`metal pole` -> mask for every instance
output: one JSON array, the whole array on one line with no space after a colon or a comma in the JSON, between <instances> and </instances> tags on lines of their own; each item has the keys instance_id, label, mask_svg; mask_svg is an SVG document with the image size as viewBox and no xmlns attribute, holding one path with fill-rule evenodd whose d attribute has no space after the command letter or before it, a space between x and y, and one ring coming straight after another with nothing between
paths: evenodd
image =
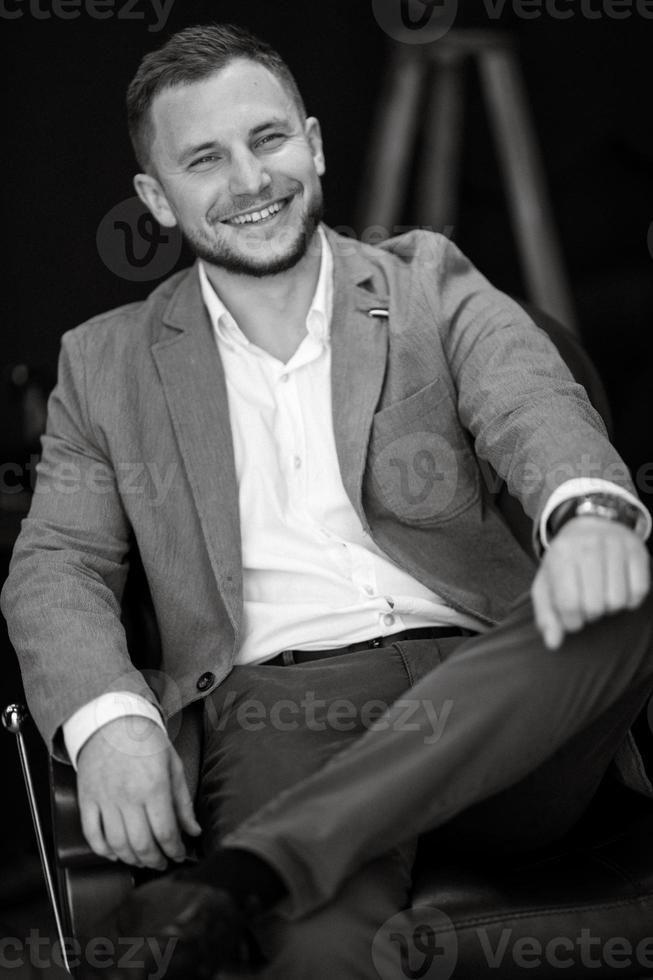
<instances>
[{"instance_id":1,"label":"metal pole","mask_svg":"<svg viewBox=\"0 0 653 980\"><path fill-rule=\"evenodd\" d=\"M18 751L41 863L46 885L46 889L53 913L63 962L66 970L72 976L64 934L63 927L45 845L45 840L37 805L23 733L24 724L29 716L26 707L21 704L10 704L3 712L2 719L3 725L8 731L16 736Z\"/></svg>"}]
</instances>

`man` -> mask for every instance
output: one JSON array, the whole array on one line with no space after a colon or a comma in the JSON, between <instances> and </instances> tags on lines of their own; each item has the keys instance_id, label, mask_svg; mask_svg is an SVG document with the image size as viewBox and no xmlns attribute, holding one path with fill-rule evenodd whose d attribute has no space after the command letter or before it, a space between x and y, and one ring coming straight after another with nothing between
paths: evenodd
<instances>
[{"instance_id":1,"label":"man","mask_svg":"<svg viewBox=\"0 0 653 980\"><path fill-rule=\"evenodd\" d=\"M321 224L323 155L319 125L305 110L289 69L269 47L237 27L214 26L186 29L143 61L128 94L130 130L141 169L135 189L163 227L179 226L199 261L157 288L146 301L100 316L65 336L32 510L21 532L2 600L34 715L49 746L76 765L83 831L97 854L160 870L185 858L184 835L204 834L204 858L195 869L141 887L116 919L122 934L179 938L167 976L212 976L217 968L253 969L266 959L265 977L372 977L371 940L382 922L406 904L415 839L434 827L482 846L528 847L559 837L580 817L653 687L648 557L643 543L651 524L597 414L541 332L441 237L413 232L376 249L342 239ZM139 547L161 632L162 669L147 679L130 662L120 621L120 601L132 542ZM479 462L491 464L533 520L538 569L513 540L481 479ZM163 497L123 483L125 465L135 460L172 475ZM550 799L550 781L570 780L564 806ZM492 821L483 805L490 798L505 800Z\"/></svg>"}]
</instances>

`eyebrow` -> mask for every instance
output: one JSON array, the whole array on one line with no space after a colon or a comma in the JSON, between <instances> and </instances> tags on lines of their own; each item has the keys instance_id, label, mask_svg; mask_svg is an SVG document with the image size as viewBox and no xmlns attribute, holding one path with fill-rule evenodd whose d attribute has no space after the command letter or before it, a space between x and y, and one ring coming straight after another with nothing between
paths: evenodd
<instances>
[{"instance_id":1,"label":"eyebrow","mask_svg":"<svg viewBox=\"0 0 653 980\"><path fill-rule=\"evenodd\" d=\"M179 162L184 163L195 155L208 150L215 150L219 145L218 141L213 140L209 140L199 144L190 146L182 150L179 156ZM250 138L255 137L265 130L276 127L281 128L289 128L291 124L289 119L282 117L273 117L259 124L251 129L248 134Z\"/></svg>"}]
</instances>

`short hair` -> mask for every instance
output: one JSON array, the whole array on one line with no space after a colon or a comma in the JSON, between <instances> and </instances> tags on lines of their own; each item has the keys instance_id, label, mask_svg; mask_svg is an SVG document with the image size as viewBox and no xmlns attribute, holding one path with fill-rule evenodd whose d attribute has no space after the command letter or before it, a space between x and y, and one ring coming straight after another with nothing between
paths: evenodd
<instances>
[{"instance_id":1,"label":"short hair","mask_svg":"<svg viewBox=\"0 0 653 980\"><path fill-rule=\"evenodd\" d=\"M129 133L139 166L146 172L151 163L151 146L154 135L150 109L155 97L165 89L197 82L224 68L234 59L245 58L262 65L280 80L291 96L302 119L306 119L306 110L296 82L288 67L276 50L244 28L235 25L214 23L189 27L175 34L160 48L144 56L127 90L127 113Z\"/></svg>"}]
</instances>

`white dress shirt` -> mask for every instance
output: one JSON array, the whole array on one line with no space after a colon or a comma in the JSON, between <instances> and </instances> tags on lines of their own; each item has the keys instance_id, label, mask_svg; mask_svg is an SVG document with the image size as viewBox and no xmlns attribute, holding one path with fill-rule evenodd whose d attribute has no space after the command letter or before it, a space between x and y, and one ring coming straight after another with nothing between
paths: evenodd
<instances>
[{"instance_id":1,"label":"white dress shirt","mask_svg":"<svg viewBox=\"0 0 653 980\"><path fill-rule=\"evenodd\" d=\"M332 423L330 326L333 301L333 256L321 227L322 256L318 282L306 320L306 334L286 364L247 339L212 287L202 262L198 264L201 290L214 332L225 374L239 494L244 600L243 637L236 659L237 665L261 663L286 648L311 650L335 647L412 628L436 625L453 625L483 631L488 627L471 616L458 611L391 561L366 533L344 489L338 464ZM66 747L73 763L85 741L100 727L118 716L142 714L162 724L158 710L139 696L120 692L103 695L77 711L63 726ZM540 538L546 545L545 525L553 509L567 498L592 490L605 490L635 499L607 480L570 480L557 489L548 502L540 522Z\"/></svg>"}]
</instances>

